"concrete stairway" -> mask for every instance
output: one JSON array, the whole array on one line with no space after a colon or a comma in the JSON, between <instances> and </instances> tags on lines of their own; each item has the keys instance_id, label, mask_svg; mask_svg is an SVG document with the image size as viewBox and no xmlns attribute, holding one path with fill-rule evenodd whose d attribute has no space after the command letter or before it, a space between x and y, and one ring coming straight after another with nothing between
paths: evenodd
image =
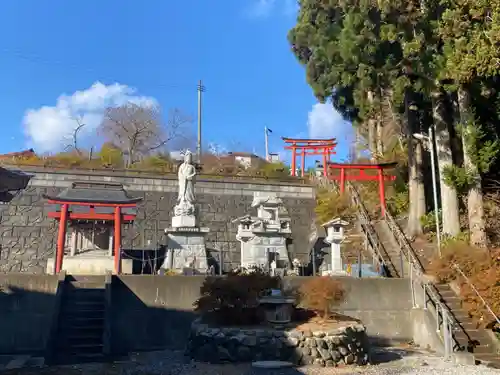
<instances>
[{"instance_id":1,"label":"concrete stairway","mask_svg":"<svg viewBox=\"0 0 500 375\"><path fill-rule=\"evenodd\" d=\"M61 304L54 356L54 362L58 364L67 364L102 361L104 357L103 352L104 323L105 319L105 276L67 276L65 283Z\"/></svg>"},{"instance_id":2,"label":"concrete stairway","mask_svg":"<svg viewBox=\"0 0 500 375\"><path fill-rule=\"evenodd\" d=\"M382 253L385 259L384 260L389 269L390 277L408 277L409 274L408 269L408 265L404 258L398 245L394 237L387 224L384 220L377 220L372 222L372 225L378 238L380 244L382 248Z\"/></svg>"},{"instance_id":3,"label":"concrete stairway","mask_svg":"<svg viewBox=\"0 0 500 375\"><path fill-rule=\"evenodd\" d=\"M448 306L464 331L455 332L454 336L459 345L469 352L473 353L476 361L496 368L500 368L500 356L497 352L492 339L484 329L477 327L468 314L462 307L462 300L456 294L448 284L437 284L436 287L444 304Z\"/></svg>"}]
</instances>

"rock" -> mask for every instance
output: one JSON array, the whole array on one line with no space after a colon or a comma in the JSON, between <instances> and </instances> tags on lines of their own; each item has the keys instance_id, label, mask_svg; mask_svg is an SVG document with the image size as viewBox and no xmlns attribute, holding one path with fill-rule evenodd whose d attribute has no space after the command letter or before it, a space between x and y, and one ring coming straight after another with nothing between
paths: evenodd
<instances>
[{"instance_id":1,"label":"rock","mask_svg":"<svg viewBox=\"0 0 500 375\"><path fill-rule=\"evenodd\" d=\"M304 336L302 332L297 330L292 330L294 331L287 331L285 332L285 336L292 337L299 339L299 340L303 338L303 336Z\"/></svg>"},{"instance_id":2,"label":"rock","mask_svg":"<svg viewBox=\"0 0 500 375\"><path fill-rule=\"evenodd\" d=\"M315 347L317 346L316 341L315 339L311 338L307 338L305 342L306 346L311 347Z\"/></svg>"},{"instance_id":3,"label":"rock","mask_svg":"<svg viewBox=\"0 0 500 375\"><path fill-rule=\"evenodd\" d=\"M231 361L232 359L232 357L227 349L222 346L217 346L217 354L220 361Z\"/></svg>"},{"instance_id":4,"label":"rock","mask_svg":"<svg viewBox=\"0 0 500 375\"><path fill-rule=\"evenodd\" d=\"M343 346L338 346L338 350L342 356L346 356L348 353L349 355L349 353L348 349Z\"/></svg>"},{"instance_id":5,"label":"rock","mask_svg":"<svg viewBox=\"0 0 500 375\"><path fill-rule=\"evenodd\" d=\"M325 362L324 360L320 358L316 358L313 363L315 365L324 367L325 366Z\"/></svg>"},{"instance_id":6,"label":"rock","mask_svg":"<svg viewBox=\"0 0 500 375\"><path fill-rule=\"evenodd\" d=\"M313 335L311 331L304 331L303 334L304 337L309 338L313 337Z\"/></svg>"},{"instance_id":7,"label":"rock","mask_svg":"<svg viewBox=\"0 0 500 375\"><path fill-rule=\"evenodd\" d=\"M315 358L319 357L319 354L316 348L311 348L311 355L314 359Z\"/></svg>"},{"instance_id":8,"label":"rock","mask_svg":"<svg viewBox=\"0 0 500 375\"><path fill-rule=\"evenodd\" d=\"M329 338L332 343L336 345L340 345L342 342L341 337L337 336L333 336Z\"/></svg>"},{"instance_id":9,"label":"rock","mask_svg":"<svg viewBox=\"0 0 500 375\"><path fill-rule=\"evenodd\" d=\"M328 360L332 358L331 355L331 353L326 349L322 348L318 348L318 351L321 356L322 359L324 360Z\"/></svg>"},{"instance_id":10,"label":"rock","mask_svg":"<svg viewBox=\"0 0 500 375\"><path fill-rule=\"evenodd\" d=\"M298 338L290 337L283 337L279 339L285 346L292 347L297 347L298 343L299 345L299 340Z\"/></svg>"},{"instance_id":11,"label":"rock","mask_svg":"<svg viewBox=\"0 0 500 375\"><path fill-rule=\"evenodd\" d=\"M325 332L318 331L314 331L316 332L313 332L313 336L317 338L322 338L326 336Z\"/></svg>"},{"instance_id":12,"label":"rock","mask_svg":"<svg viewBox=\"0 0 500 375\"><path fill-rule=\"evenodd\" d=\"M252 359L252 353L251 349L245 346L239 346L236 353L238 361L246 362Z\"/></svg>"},{"instance_id":13,"label":"rock","mask_svg":"<svg viewBox=\"0 0 500 375\"><path fill-rule=\"evenodd\" d=\"M319 348L324 348L326 349L328 347L325 341L326 340L324 340L320 338L316 338L315 340L316 342L316 346Z\"/></svg>"},{"instance_id":14,"label":"rock","mask_svg":"<svg viewBox=\"0 0 500 375\"><path fill-rule=\"evenodd\" d=\"M330 353L331 357L333 361L338 362L342 359L342 355L336 350L331 350Z\"/></svg>"},{"instance_id":15,"label":"rock","mask_svg":"<svg viewBox=\"0 0 500 375\"><path fill-rule=\"evenodd\" d=\"M301 347L299 351L303 354L302 355L306 356L310 356L311 354L311 348L307 347L303 347L302 349Z\"/></svg>"},{"instance_id":16,"label":"rock","mask_svg":"<svg viewBox=\"0 0 500 375\"><path fill-rule=\"evenodd\" d=\"M252 347L257 345L257 338L254 336L247 336L242 340L242 344L247 346Z\"/></svg>"},{"instance_id":17,"label":"rock","mask_svg":"<svg viewBox=\"0 0 500 375\"><path fill-rule=\"evenodd\" d=\"M348 353L348 355L344 357L345 364L349 365L354 363L355 359L354 355L350 353L349 355Z\"/></svg>"},{"instance_id":18,"label":"rock","mask_svg":"<svg viewBox=\"0 0 500 375\"><path fill-rule=\"evenodd\" d=\"M309 365L313 364L314 360L315 359L310 356L303 356L301 359L300 363L303 365Z\"/></svg>"},{"instance_id":19,"label":"rock","mask_svg":"<svg viewBox=\"0 0 500 375\"><path fill-rule=\"evenodd\" d=\"M326 360L325 362L325 366L328 367L335 367L336 365L336 363L334 361L330 360Z\"/></svg>"}]
</instances>

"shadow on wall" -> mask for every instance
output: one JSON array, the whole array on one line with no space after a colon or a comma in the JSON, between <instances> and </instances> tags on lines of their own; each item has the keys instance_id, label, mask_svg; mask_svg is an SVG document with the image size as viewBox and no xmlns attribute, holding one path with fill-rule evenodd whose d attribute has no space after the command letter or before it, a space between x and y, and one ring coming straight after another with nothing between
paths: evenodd
<instances>
[{"instance_id":1,"label":"shadow on wall","mask_svg":"<svg viewBox=\"0 0 500 375\"><path fill-rule=\"evenodd\" d=\"M124 276L113 276L111 302L111 350L113 354L120 355L133 351L142 351L166 349L184 350L191 323L196 317L192 304L198 298L204 278L203 276L158 276L122 275Z\"/></svg>"},{"instance_id":2,"label":"shadow on wall","mask_svg":"<svg viewBox=\"0 0 500 375\"><path fill-rule=\"evenodd\" d=\"M198 316L193 310L193 302L199 298L205 276L176 276L122 275L112 277L108 331L111 337L110 348L111 354L122 355L134 351L146 351L168 349L181 350L185 348L191 323ZM3 287L0 297L0 354L25 354L43 355L46 348L51 347L52 328L57 317L57 301L60 296L57 292L58 276L46 275L10 274L0 276L0 283ZM413 337L413 326L411 322L411 305L408 281L401 279L359 279L341 278L348 293L346 301L336 309L339 313L359 319L366 327L370 340L377 345L385 345L400 341L409 342ZM299 287L308 277L285 277L285 287Z\"/></svg>"},{"instance_id":3,"label":"shadow on wall","mask_svg":"<svg viewBox=\"0 0 500 375\"><path fill-rule=\"evenodd\" d=\"M57 309L56 302L57 276L16 274L0 275L0 354L23 354L44 355L50 337L53 317Z\"/></svg>"}]
</instances>

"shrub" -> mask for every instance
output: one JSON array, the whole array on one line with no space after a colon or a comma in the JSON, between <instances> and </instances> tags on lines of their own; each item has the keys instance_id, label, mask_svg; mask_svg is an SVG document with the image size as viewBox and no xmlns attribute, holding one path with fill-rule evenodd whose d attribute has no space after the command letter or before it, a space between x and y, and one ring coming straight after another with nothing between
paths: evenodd
<instances>
[{"instance_id":1,"label":"shrub","mask_svg":"<svg viewBox=\"0 0 500 375\"><path fill-rule=\"evenodd\" d=\"M340 303L344 300L346 293L341 282L328 276L321 276L317 277L312 277L303 284L301 286L299 290L301 306L314 311L324 319L328 319L332 313L332 308Z\"/></svg>"},{"instance_id":2,"label":"shrub","mask_svg":"<svg viewBox=\"0 0 500 375\"><path fill-rule=\"evenodd\" d=\"M275 289L280 287L280 282L279 278L269 276L257 270L248 274L230 274L226 277L208 277L204 282L201 288L201 297L194 303L195 311L202 314L207 319L217 324L228 325L248 325L258 323L258 317L257 311L258 303L258 299L270 289Z\"/></svg>"},{"instance_id":3,"label":"shrub","mask_svg":"<svg viewBox=\"0 0 500 375\"><path fill-rule=\"evenodd\" d=\"M323 190L318 192L315 210L319 224L322 224L335 218L340 217L349 222L354 219L355 209L351 204L350 200L346 192L341 196L338 192Z\"/></svg>"}]
</instances>

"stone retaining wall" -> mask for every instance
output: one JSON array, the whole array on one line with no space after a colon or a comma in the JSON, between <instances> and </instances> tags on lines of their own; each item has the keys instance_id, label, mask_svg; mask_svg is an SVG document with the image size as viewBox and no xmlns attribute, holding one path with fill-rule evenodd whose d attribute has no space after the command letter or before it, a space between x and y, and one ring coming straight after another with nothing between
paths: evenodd
<instances>
[{"instance_id":1,"label":"stone retaining wall","mask_svg":"<svg viewBox=\"0 0 500 375\"><path fill-rule=\"evenodd\" d=\"M53 170L44 168L22 167L22 171L34 175L28 187L7 204L0 205L0 272L20 272L41 273L45 272L47 259L53 256L56 244L57 228L57 221L48 217L48 209L43 194L56 194L76 181L89 181L122 183L130 196L144 198L138 206L138 215L133 225L127 226L122 230L125 254L140 261L143 254L135 250L149 249L152 255L158 244L166 244L164 229L171 226L171 219L177 196L177 179L175 175L150 174L133 172L70 170ZM301 181L255 180L205 179L201 177L196 181L195 190L201 226L211 228L206 240L210 260L218 268L220 252L223 256L223 269L228 270L240 265L240 243L236 239L237 225L231 221L246 214L257 214L251 207L254 191L277 193L282 199L292 221L291 225L293 242L291 256L307 262L309 250L308 240L314 219L315 189ZM160 263L164 260L161 254L152 263Z\"/></svg>"},{"instance_id":2,"label":"stone retaining wall","mask_svg":"<svg viewBox=\"0 0 500 375\"><path fill-rule=\"evenodd\" d=\"M353 324L338 329L317 331L303 331L296 329L283 330L270 328L214 328L202 323L198 318L193 322L187 347L186 354L192 358L200 361L212 363L235 362L246 362L262 360L275 360L288 361L298 365L317 365L331 367L356 364L365 366L369 361L369 346L365 328L362 324Z\"/></svg>"}]
</instances>

